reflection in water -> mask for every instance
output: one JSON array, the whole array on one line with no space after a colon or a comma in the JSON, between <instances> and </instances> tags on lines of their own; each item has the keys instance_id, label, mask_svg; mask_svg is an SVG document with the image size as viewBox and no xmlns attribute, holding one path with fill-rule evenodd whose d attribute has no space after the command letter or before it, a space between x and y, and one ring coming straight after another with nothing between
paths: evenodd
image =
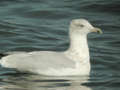
<instances>
[{"instance_id":1,"label":"reflection in water","mask_svg":"<svg viewBox=\"0 0 120 90\"><path fill-rule=\"evenodd\" d=\"M19 76L9 76L6 78L2 79L2 82L4 82L4 84L2 83L4 85L0 85L0 89L5 90L91 90L90 88L84 85L81 84L88 82L89 77L85 76L87 77L83 76L85 77L51 77L36 75L21 75Z\"/></svg>"}]
</instances>

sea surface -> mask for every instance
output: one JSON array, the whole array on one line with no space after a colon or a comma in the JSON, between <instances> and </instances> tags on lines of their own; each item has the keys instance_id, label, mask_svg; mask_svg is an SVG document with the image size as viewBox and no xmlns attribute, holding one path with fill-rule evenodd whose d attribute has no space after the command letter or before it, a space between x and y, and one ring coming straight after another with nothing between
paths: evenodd
<instances>
[{"instance_id":1,"label":"sea surface","mask_svg":"<svg viewBox=\"0 0 120 90\"><path fill-rule=\"evenodd\" d=\"M28 51L26 52L35 51L42 51L46 50L59 51L63 51L67 49L69 45L68 30L70 21L73 19L84 18L90 21L93 25L102 29L103 34L92 33L88 35L88 41L90 50L90 54L91 58L90 60L92 68L91 67L91 72L90 76L65 77L50 77L38 75L17 73L15 70L11 69L4 68L0 66L0 90L120 90L120 0L0 0L0 53L10 52L17 51Z\"/></svg>"}]
</instances>

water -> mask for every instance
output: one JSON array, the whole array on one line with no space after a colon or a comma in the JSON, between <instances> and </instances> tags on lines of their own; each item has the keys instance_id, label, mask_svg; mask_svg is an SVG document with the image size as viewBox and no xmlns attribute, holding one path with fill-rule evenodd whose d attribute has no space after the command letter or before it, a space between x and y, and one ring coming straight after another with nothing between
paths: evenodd
<instances>
[{"instance_id":1,"label":"water","mask_svg":"<svg viewBox=\"0 0 120 90\"><path fill-rule=\"evenodd\" d=\"M120 35L120 7L119 9L120 4L120 0L50 0L1 0L0 3L0 52L17 51L25 51L48 50L61 51L66 50L69 44L68 35L68 26L70 21L75 18L85 18L89 20L94 26L99 27L103 30L104 34L100 35L93 33L89 34L88 37L90 50L91 62L91 73L90 77L86 76L72 77L49 77L37 75L27 74L19 74L15 73L15 70L7 69L0 67L0 90L102 90L100 89L107 90L120 90L120 71L119 73L120 67L120 39L119 41Z\"/></svg>"}]
</instances>

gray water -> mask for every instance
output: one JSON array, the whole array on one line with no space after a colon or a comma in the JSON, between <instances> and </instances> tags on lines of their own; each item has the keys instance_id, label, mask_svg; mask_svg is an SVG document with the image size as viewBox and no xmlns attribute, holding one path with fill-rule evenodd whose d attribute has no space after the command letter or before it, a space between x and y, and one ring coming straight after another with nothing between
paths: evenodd
<instances>
[{"instance_id":1,"label":"gray water","mask_svg":"<svg viewBox=\"0 0 120 90\"><path fill-rule=\"evenodd\" d=\"M92 69L91 67L91 72L90 76L66 77L50 77L38 75L28 74L22 74L16 73L16 70L0 67L0 90L103 90L120 90L120 0L0 0L0 53L15 51L38 51L42 50L63 51L67 49L69 45L68 32L69 22L73 19L80 18L84 18L90 21L94 26L99 27L103 30L103 34L99 35L94 33L88 34L88 40L90 49L91 63Z\"/></svg>"}]
</instances>

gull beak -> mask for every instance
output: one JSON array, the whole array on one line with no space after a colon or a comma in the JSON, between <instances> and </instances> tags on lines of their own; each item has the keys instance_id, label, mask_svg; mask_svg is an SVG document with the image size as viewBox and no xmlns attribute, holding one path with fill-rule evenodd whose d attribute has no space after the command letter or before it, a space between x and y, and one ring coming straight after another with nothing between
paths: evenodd
<instances>
[{"instance_id":1,"label":"gull beak","mask_svg":"<svg viewBox=\"0 0 120 90\"><path fill-rule=\"evenodd\" d=\"M91 31L91 32L95 32L101 34L103 33L101 29L99 28L94 27Z\"/></svg>"}]
</instances>

